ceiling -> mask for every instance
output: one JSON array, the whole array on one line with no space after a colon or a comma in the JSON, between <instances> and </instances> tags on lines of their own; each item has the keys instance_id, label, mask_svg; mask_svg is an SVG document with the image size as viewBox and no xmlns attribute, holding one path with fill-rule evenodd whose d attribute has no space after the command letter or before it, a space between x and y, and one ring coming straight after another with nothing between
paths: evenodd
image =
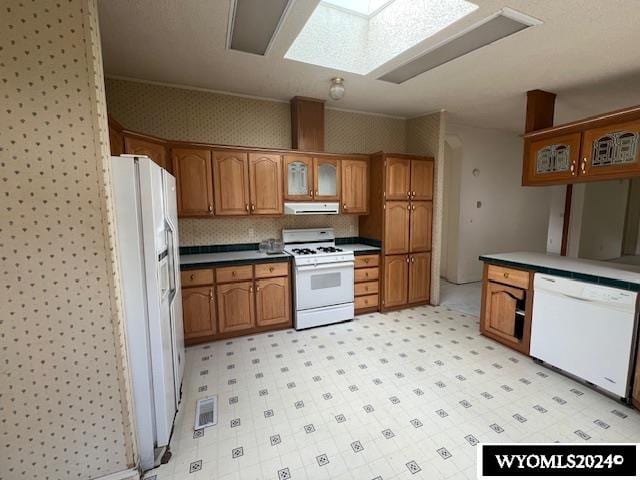
<instances>
[{"instance_id":1,"label":"ceiling","mask_svg":"<svg viewBox=\"0 0 640 480\"><path fill-rule=\"evenodd\" d=\"M524 92L538 88L557 93L556 123L640 103L640 35L637 0L508 0L474 0L479 9L364 76L298 62L283 57L317 4L319 0L294 0L281 28L265 57L225 49L230 0L99 0L101 30L105 71L107 75L283 100L299 95L327 99L327 106L410 118L442 109L448 110L452 122L522 132L524 121ZM448 37L499 11L505 6L539 19L543 23L459 58L398 85L375 79ZM345 77L346 95L338 102L328 99L329 82L334 75Z\"/></svg>"}]
</instances>

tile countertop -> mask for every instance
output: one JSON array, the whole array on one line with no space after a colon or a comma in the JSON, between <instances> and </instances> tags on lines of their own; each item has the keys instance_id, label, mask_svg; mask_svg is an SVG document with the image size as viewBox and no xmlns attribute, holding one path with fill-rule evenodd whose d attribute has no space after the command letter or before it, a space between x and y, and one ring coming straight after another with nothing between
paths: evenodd
<instances>
[{"instance_id":1,"label":"tile countertop","mask_svg":"<svg viewBox=\"0 0 640 480\"><path fill-rule=\"evenodd\" d=\"M582 281L635 291L640 291L640 266L559 256L560 255L529 252L514 252L497 254L481 255L479 259L487 263L524 268L551 275L560 276Z\"/></svg>"},{"instance_id":2,"label":"tile countertop","mask_svg":"<svg viewBox=\"0 0 640 480\"><path fill-rule=\"evenodd\" d=\"M180 266L182 270L190 269L232 265L258 263L269 263L287 261L292 257L286 253L274 254L266 254L256 250L245 250L241 251L234 251L211 253L180 255ZM359 255L371 253L378 253L381 248L363 244L345 244L337 246L346 251L353 251L355 255Z\"/></svg>"}]
</instances>

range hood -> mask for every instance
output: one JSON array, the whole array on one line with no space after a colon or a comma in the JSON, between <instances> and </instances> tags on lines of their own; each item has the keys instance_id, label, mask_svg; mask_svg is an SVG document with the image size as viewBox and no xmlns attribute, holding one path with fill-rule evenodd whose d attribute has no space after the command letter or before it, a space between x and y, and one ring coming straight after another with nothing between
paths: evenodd
<instances>
[{"instance_id":1,"label":"range hood","mask_svg":"<svg viewBox=\"0 0 640 480\"><path fill-rule=\"evenodd\" d=\"M333 202L323 203L315 202L285 202L284 207L284 213L288 215L303 215L326 214L339 214L339 202Z\"/></svg>"}]
</instances>

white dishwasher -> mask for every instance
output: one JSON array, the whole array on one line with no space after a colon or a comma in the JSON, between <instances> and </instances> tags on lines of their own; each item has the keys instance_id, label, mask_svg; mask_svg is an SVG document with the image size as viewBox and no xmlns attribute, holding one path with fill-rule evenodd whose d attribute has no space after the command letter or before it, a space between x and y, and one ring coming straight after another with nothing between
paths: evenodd
<instances>
[{"instance_id":1,"label":"white dishwasher","mask_svg":"<svg viewBox=\"0 0 640 480\"><path fill-rule=\"evenodd\" d=\"M636 330L637 311L636 307L637 293L625 290L581 282L565 278L537 273L534 278L534 292L530 355L548 364L589 382L620 398L627 399L629 395Z\"/></svg>"}]
</instances>

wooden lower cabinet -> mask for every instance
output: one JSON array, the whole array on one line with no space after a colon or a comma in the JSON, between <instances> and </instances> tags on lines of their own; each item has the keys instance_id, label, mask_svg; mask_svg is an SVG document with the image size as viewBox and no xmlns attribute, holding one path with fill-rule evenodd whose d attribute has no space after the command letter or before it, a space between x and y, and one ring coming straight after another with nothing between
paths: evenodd
<instances>
[{"instance_id":1,"label":"wooden lower cabinet","mask_svg":"<svg viewBox=\"0 0 640 480\"><path fill-rule=\"evenodd\" d=\"M181 273L184 331L186 344L192 344L206 342L221 338L225 338L249 334L261 331L283 328L291 326L291 296L288 261L264 264L227 266L216 268L186 270Z\"/></svg>"},{"instance_id":2,"label":"wooden lower cabinet","mask_svg":"<svg viewBox=\"0 0 640 480\"><path fill-rule=\"evenodd\" d=\"M431 257L431 253L417 253L409 255L410 260L409 264L408 297L408 303L413 304L413 303L428 302L430 298L430 283Z\"/></svg>"},{"instance_id":3,"label":"wooden lower cabinet","mask_svg":"<svg viewBox=\"0 0 640 480\"><path fill-rule=\"evenodd\" d=\"M532 275L527 271L490 265L485 265L484 272L480 326L481 333L503 344L528 355L530 339L532 303Z\"/></svg>"},{"instance_id":4,"label":"wooden lower cabinet","mask_svg":"<svg viewBox=\"0 0 640 480\"><path fill-rule=\"evenodd\" d=\"M354 285L355 307L355 314L361 314L379 310L379 270L380 254L368 254L366 255L360 255L355 257Z\"/></svg>"},{"instance_id":5,"label":"wooden lower cabinet","mask_svg":"<svg viewBox=\"0 0 640 480\"><path fill-rule=\"evenodd\" d=\"M233 331L250 329L255 326L255 314L254 289L252 281L243 282L220 285L217 286L218 309L218 316L220 332L225 333Z\"/></svg>"},{"instance_id":6,"label":"wooden lower cabinet","mask_svg":"<svg viewBox=\"0 0 640 480\"><path fill-rule=\"evenodd\" d=\"M409 255L388 255L384 257L384 308L387 309L401 306L407 304L408 296L408 283Z\"/></svg>"},{"instance_id":7,"label":"wooden lower cabinet","mask_svg":"<svg viewBox=\"0 0 640 480\"><path fill-rule=\"evenodd\" d=\"M256 281L256 325L260 327L265 326L287 323L291 318L290 289L288 277L280 277L276 278L269 278Z\"/></svg>"},{"instance_id":8,"label":"wooden lower cabinet","mask_svg":"<svg viewBox=\"0 0 640 480\"><path fill-rule=\"evenodd\" d=\"M211 336L217 334L216 323L216 310L214 292L214 288L212 284L211 286L189 287L182 289L182 307L183 313L184 335L185 340L190 340L195 338Z\"/></svg>"}]
</instances>

